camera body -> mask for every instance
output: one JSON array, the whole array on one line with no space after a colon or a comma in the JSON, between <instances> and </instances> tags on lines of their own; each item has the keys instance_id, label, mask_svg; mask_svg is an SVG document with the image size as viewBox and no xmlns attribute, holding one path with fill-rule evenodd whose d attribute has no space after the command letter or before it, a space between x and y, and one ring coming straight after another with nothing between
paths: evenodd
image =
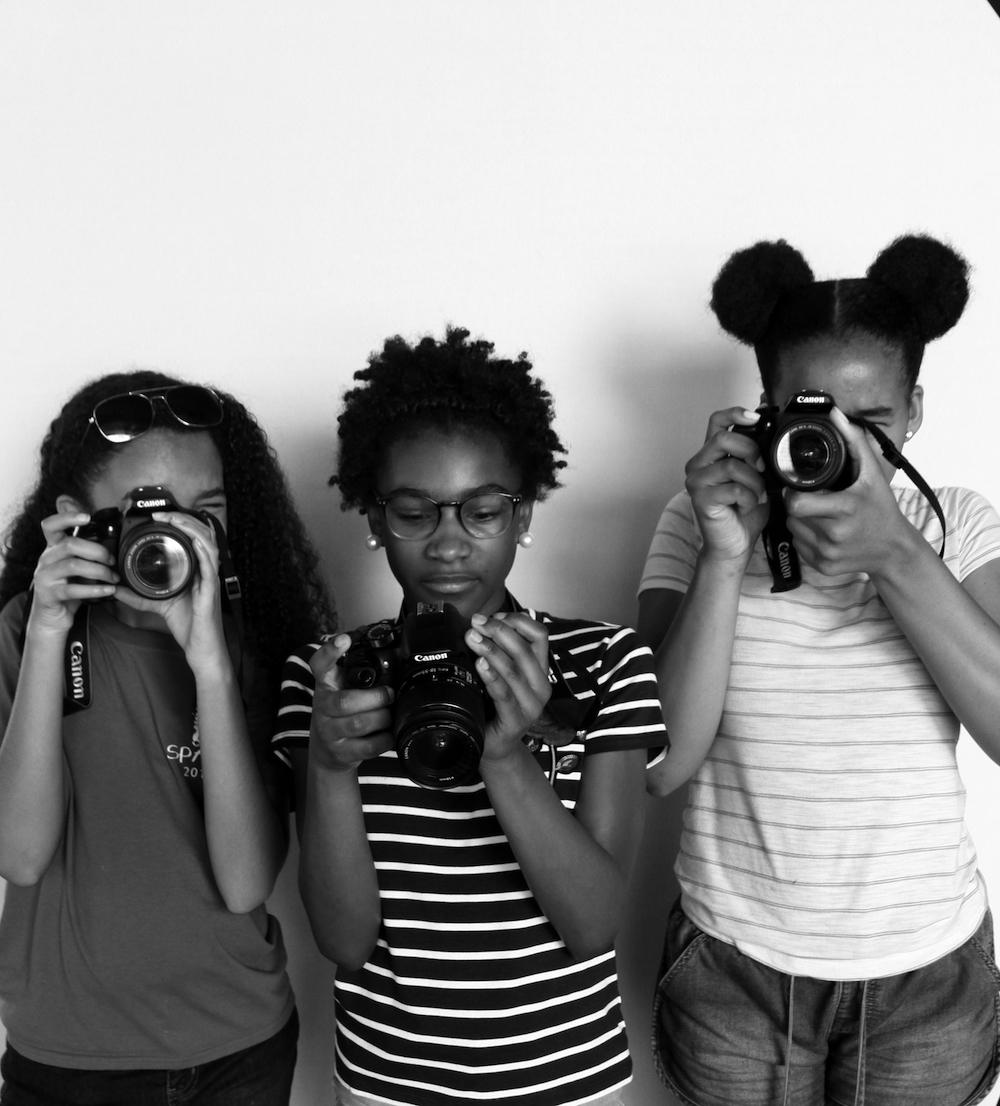
<instances>
[{"instance_id":1,"label":"camera body","mask_svg":"<svg viewBox=\"0 0 1000 1106\"><path fill-rule=\"evenodd\" d=\"M478 767L484 744L484 731L492 703L475 669L475 655L465 646L464 635L468 625L453 605L417 603L417 612L406 617L400 625L385 620L353 631L351 648L337 661L343 672L346 687L366 689L387 684L396 691L393 713L393 731L397 753L410 779L424 787L443 789L473 783L478 777Z\"/></svg>"},{"instance_id":2,"label":"camera body","mask_svg":"<svg viewBox=\"0 0 1000 1106\"><path fill-rule=\"evenodd\" d=\"M758 407L759 421L752 427L734 426L735 431L756 441L765 467L765 478L769 486L787 487L802 491L841 490L851 485L855 478L846 441L829 416L835 402L828 393L814 390L803 390L790 397L784 408L765 406Z\"/></svg>"},{"instance_id":3,"label":"camera body","mask_svg":"<svg viewBox=\"0 0 1000 1106\"><path fill-rule=\"evenodd\" d=\"M99 543L115 558L122 585L149 599L162 600L178 595L191 586L197 572L197 559L191 539L177 527L151 518L154 512L173 511L203 518L203 514L181 509L165 486L138 486L126 496L129 503L124 512L115 507L95 511L89 523L76 528L73 535Z\"/></svg>"}]
</instances>

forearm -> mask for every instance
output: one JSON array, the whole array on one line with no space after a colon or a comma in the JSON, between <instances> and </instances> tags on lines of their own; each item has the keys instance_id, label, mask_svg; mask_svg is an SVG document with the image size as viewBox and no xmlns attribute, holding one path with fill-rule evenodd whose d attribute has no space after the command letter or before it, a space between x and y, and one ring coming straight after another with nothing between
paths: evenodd
<instances>
[{"instance_id":1,"label":"forearm","mask_svg":"<svg viewBox=\"0 0 1000 1106\"><path fill-rule=\"evenodd\" d=\"M924 665L945 700L967 730L994 761L1000 762L1000 625L970 592L978 577L998 576L993 563L978 571L964 586L957 581L925 540L914 531L913 538L897 544L882 573L871 575L880 597Z\"/></svg>"},{"instance_id":2,"label":"forearm","mask_svg":"<svg viewBox=\"0 0 1000 1106\"><path fill-rule=\"evenodd\" d=\"M380 898L375 868L368 842L356 769L331 769L320 767L311 758L306 774L304 809L299 812L300 842L299 887L316 943L324 956L343 967L356 969L366 962L375 946L381 922Z\"/></svg>"},{"instance_id":3,"label":"forearm","mask_svg":"<svg viewBox=\"0 0 1000 1106\"><path fill-rule=\"evenodd\" d=\"M65 828L67 783L62 739L62 706L64 633L44 633L28 627L17 688L0 751L0 876L16 884L32 884L42 877L58 847Z\"/></svg>"},{"instance_id":4,"label":"forearm","mask_svg":"<svg viewBox=\"0 0 1000 1106\"><path fill-rule=\"evenodd\" d=\"M611 852L598 843L574 813L565 808L526 747L522 745L499 760L482 760L481 772L493 806L532 893L570 951L576 958L585 959L612 948L619 928L628 875ZM638 807L641 811L642 785L639 772Z\"/></svg>"},{"instance_id":5,"label":"forearm","mask_svg":"<svg viewBox=\"0 0 1000 1106\"><path fill-rule=\"evenodd\" d=\"M671 743L669 754L647 773L648 788L657 795L667 795L692 776L706 756L717 733L723 711L729 678L744 566L715 562L704 556L698 562L690 586L656 654L655 663L663 715Z\"/></svg>"},{"instance_id":6,"label":"forearm","mask_svg":"<svg viewBox=\"0 0 1000 1106\"><path fill-rule=\"evenodd\" d=\"M227 662L214 674L207 672L196 674L196 686L206 830L210 859L216 882L228 908L236 913L248 912L264 902L271 892L285 856L287 841L285 830L269 798L247 731L245 714L233 670Z\"/></svg>"}]
</instances>

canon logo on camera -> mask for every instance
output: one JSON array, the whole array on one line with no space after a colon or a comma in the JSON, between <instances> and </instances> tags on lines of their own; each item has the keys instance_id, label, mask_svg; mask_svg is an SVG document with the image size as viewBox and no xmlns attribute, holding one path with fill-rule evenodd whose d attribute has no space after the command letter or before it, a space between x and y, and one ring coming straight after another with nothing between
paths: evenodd
<instances>
[{"instance_id":1,"label":"canon logo on camera","mask_svg":"<svg viewBox=\"0 0 1000 1106\"><path fill-rule=\"evenodd\" d=\"M427 654L414 654L414 660L421 663L426 662L437 661L447 659L449 655L449 651L442 651L442 652Z\"/></svg>"},{"instance_id":2,"label":"canon logo on camera","mask_svg":"<svg viewBox=\"0 0 1000 1106\"><path fill-rule=\"evenodd\" d=\"M149 499L137 500L135 504L137 508L145 509L163 507L168 507L168 500L161 498L157 499Z\"/></svg>"}]
</instances>

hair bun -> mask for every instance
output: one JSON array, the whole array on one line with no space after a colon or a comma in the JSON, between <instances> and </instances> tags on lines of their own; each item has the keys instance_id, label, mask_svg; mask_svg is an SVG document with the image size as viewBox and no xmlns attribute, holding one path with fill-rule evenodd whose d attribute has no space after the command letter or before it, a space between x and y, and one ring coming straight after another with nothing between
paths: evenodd
<instances>
[{"instance_id":1,"label":"hair bun","mask_svg":"<svg viewBox=\"0 0 1000 1106\"><path fill-rule=\"evenodd\" d=\"M898 238L880 253L866 273L869 278L891 288L909 303L924 343L941 336L957 323L963 312L969 296L968 265L964 258L949 246L932 237L924 235L906 235Z\"/></svg>"},{"instance_id":2,"label":"hair bun","mask_svg":"<svg viewBox=\"0 0 1000 1106\"><path fill-rule=\"evenodd\" d=\"M733 254L720 271L712 287L711 307L723 328L735 337L748 344L756 344L766 330L774 308L780 297L788 290L810 284L814 279L812 271L800 252L783 240L763 241Z\"/></svg>"}]
</instances>

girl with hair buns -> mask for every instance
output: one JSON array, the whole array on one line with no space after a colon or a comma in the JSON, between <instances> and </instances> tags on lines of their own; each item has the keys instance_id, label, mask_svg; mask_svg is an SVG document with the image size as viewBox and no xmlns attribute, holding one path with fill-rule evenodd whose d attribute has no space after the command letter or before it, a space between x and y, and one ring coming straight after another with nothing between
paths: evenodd
<instances>
[{"instance_id":1,"label":"girl with hair buns","mask_svg":"<svg viewBox=\"0 0 1000 1106\"><path fill-rule=\"evenodd\" d=\"M493 345L451 328L443 340L391 338L356 376L339 419L338 483L345 505L361 509L370 522L369 548L384 550L401 592L404 635L429 625L408 669L431 677L352 680L342 664L351 636L304 648L289 659L276 745L291 751L299 783L300 885L318 946L336 964L338 1102L345 1106L501 1102L514 1106L621 1106L631 1070L613 952L629 869L641 832L646 748L665 744L650 655L630 629L527 610L508 593L505 582L519 547L528 545L533 506L557 485L563 447L552 428L552 400L524 354L513 360L493 356ZM383 657L397 651L391 622L377 629ZM453 607L455 630L439 634L437 605ZM468 756L477 733L481 756Z\"/></svg>"},{"instance_id":2,"label":"girl with hair buns","mask_svg":"<svg viewBox=\"0 0 1000 1106\"><path fill-rule=\"evenodd\" d=\"M267 755L282 662L293 642L333 619L314 556L264 431L235 397L147 370L105 375L69 397L42 443L38 481L6 534L0 594L0 873L8 882L0 927L0 1009L7 1033L0 1097L3 1106L138 1106L165 1102L225 1106L280 1106L288 1101L296 1055L297 1024L280 929L264 907L285 856L287 805Z\"/></svg>"},{"instance_id":3,"label":"girl with hair buns","mask_svg":"<svg viewBox=\"0 0 1000 1106\"><path fill-rule=\"evenodd\" d=\"M826 426L847 448L846 476L820 490L776 489L775 468L756 414L734 406L711 415L705 442L686 467L686 491L670 502L659 523L640 588L640 632L654 648L672 754L649 771L650 790L665 795L693 772L676 870L682 893L669 918L655 1013L655 1050L664 1079L683 1101L701 1106L850 1106L957 1106L982 1100L996 1076L998 978L986 893L964 819L964 792L954 757L960 724L1000 762L1000 518L982 496L962 488L893 487L890 480L902 446L921 426L924 392L916 381L925 345L958 322L968 295L966 264L951 248L929 237L907 235L885 249L861 279L816 281L802 256L785 242L763 242L730 257L713 285L712 307L724 328L756 351L766 403L781 410L800 392L826 392L835 403ZM783 513L786 521L770 565L761 538ZM793 547L802 564L797 588L780 576Z\"/></svg>"}]
</instances>

